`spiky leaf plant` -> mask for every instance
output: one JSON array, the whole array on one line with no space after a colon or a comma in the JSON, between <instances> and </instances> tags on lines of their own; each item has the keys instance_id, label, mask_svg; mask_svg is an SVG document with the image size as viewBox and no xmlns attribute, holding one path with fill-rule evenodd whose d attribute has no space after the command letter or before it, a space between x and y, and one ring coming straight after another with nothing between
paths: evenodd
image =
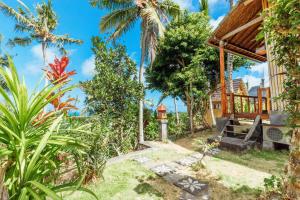
<instances>
[{"instance_id":1,"label":"spiky leaf plant","mask_svg":"<svg viewBox=\"0 0 300 200\"><path fill-rule=\"evenodd\" d=\"M39 91L30 95L24 81L19 79L16 69L11 59L12 58L8 58L8 66L7 71L0 67L0 74L9 88L10 94L7 94L1 86L0 89L0 128L0 195L0 199L23 200L40 199L44 200L49 199L57 200L62 198L62 192L64 195L68 191L82 190L90 192L81 187L85 172L81 167L80 157L86 150L86 145L80 143L74 138L65 134L65 132L78 131L83 131L83 127L65 130L61 129L64 115L58 112L43 113L44 108L54 99L63 93L71 89L70 87L60 91L58 88L62 85L48 86ZM76 176L68 181L60 181L59 179L66 174L66 160L58 158L63 154L68 155L67 159L72 166ZM55 95L51 96L54 91Z\"/></svg>"}]
</instances>

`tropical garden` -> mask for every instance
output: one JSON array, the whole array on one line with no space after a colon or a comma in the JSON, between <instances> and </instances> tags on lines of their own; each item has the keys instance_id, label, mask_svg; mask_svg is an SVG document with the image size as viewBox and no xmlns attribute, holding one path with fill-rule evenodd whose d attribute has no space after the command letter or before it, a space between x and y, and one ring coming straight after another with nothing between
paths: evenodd
<instances>
[{"instance_id":1,"label":"tropical garden","mask_svg":"<svg viewBox=\"0 0 300 200\"><path fill-rule=\"evenodd\" d=\"M42 0L36 2L16 0L12 6L9 1L0 1L0 11L13 25L14 37L5 39L0 26L0 200L63 199L226 199L300 199L300 132L299 128L300 114L300 4L299 0L269 0L271 7L262 13L265 19L261 28L261 34L266 35L276 57L276 62L281 66L285 66L287 78L284 85L285 89L280 98L287 103L286 111L289 115L287 126L291 128L291 143L289 151L272 151L253 149L243 153L219 150L217 143L206 143L207 139L216 132L214 121L211 125L207 120L207 114L213 115L212 95L220 83L220 57L219 50L206 44L214 30L211 24L211 2L207 0L200 0L193 11L180 7L177 0L86 0L87 6L94 11L106 13L98 20L100 34L92 37L87 41L69 36L60 27L61 18L56 10L59 6L58 1ZM41 66L36 66L42 75L39 81L32 83L31 76L23 76L21 66L15 66L15 61L29 46L37 43L42 60ZM74 49L87 42L93 55L93 72L91 78L78 80L76 76L81 72L74 69L72 60ZM250 69L256 63L244 57L228 53L224 59L227 66L226 78L229 84L229 91L233 91L233 73L241 69ZM171 99L175 109L166 113L168 137L169 141L159 142L163 126L158 119L160 113L156 108L167 99ZM139 44L139 60L129 54L127 42ZM176 174L173 169L179 164L183 176L169 177L165 173ZM148 92L159 92L158 102L154 102L148 98ZM139 38L130 37L137 24ZM224 1L231 10L234 6L234 0ZM178 109L178 101L183 103L185 111ZM82 91L80 97L74 95L76 90ZM56 53L53 58L50 54L54 48ZM12 49L17 49L17 54L10 53ZM174 166L166 166L172 161Z\"/></svg>"}]
</instances>

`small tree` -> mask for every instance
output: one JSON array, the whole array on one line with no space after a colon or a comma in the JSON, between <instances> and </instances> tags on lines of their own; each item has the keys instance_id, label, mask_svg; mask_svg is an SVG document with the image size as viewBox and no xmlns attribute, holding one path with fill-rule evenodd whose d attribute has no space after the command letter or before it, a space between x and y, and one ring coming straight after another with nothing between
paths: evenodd
<instances>
[{"instance_id":1,"label":"small tree","mask_svg":"<svg viewBox=\"0 0 300 200\"><path fill-rule=\"evenodd\" d=\"M287 77L284 84L285 90L281 96L283 100L287 102L285 107L289 115L289 120L288 125L293 128L291 135L290 157L287 169L287 175L285 183L285 186L287 190L287 194L290 199L300 199L300 127L300 122L300 24L300 4L299 0L270 0L269 2L272 6L267 10L264 25L264 29L267 39L271 46L271 50L275 57L275 61L278 66L284 66L286 69L286 73Z\"/></svg>"},{"instance_id":2,"label":"small tree","mask_svg":"<svg viewBox=\"0 0 300 200\"><path fill-rule=\"evenodd\" d=\"M112 131L116 134L111 143L112 143L114 149L118 154L131 148L136 144L136 136L138 124L138 117L137 119L138 108L137 104L139 100L143 95L141 92L142 85L138 83L136 75L136 65L126 53L125 47L120 45L116 45L112 48L108 48L106 43L97 37L92 38L93 46L93 51L95 55L95 74L92 80L82 83L83 89L87 96L86 101L87 107L90 114L97 114L102 116L102 118L106 118L112 123Z\"/></svg>"}]
</instances>

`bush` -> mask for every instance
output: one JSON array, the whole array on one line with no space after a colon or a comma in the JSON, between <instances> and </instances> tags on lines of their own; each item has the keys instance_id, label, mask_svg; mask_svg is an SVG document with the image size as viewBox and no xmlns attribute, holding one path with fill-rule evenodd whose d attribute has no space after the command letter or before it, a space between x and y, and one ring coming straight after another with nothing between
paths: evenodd
<instances>
[{"instance_id":1,"label":"bush","mask_svg":"<svg viewBox=\"0 0 300 200\"><path fill-rule=\"evenodd\" d=\"M188 129L188 117L187 113L179 113L179 117L180 119L179 124L177 124L176 119L176 115L173 113L168 113L167 117L168 123L168 137L171 139L176 139L181 137L185 135ZM157 118L156 112L152 112L149 118L148 116L148 119L150 119L145 127L145 139L148 140L158 140L159 138L159 122Z\"/></svg>"},{"instance_id":2,"label":"bush","mask_svg":"<svg viewBox=\"0 0 300 200\"><path fill-rule=\"evenodd\" d=\"M61 199L57 193L69 191L82 190L89 191L82 188L81 185L86 172L83 167L80 157L86 153L87 147L84 143L69 135L66 135L66 130L63 129L63 121L64 115L58 111L47 113L44 112L45 107L56 98L73 88L58 89L63 85L59 84L52 86L47 86L39 92L29 95L24 81L20 81L18 75L11 59L9 57L9 69L6 71L0 68L0 72L10 92L10 95L0 87L0 95L3 100L0 103L0 144L1 148L0 153L0 158L1 164L0 177L2 174L0 185L5 184L1 190L6 192L10 199ZM66 161L72 162L75 173L73 178L62 183L57 183L60 178L66 174ZM84 127L75 127L72 129L68 128L67 132L79 132L84 131ZM61 155L66 155L66 159L61 159Z\"/></svg>"}]
</instances>

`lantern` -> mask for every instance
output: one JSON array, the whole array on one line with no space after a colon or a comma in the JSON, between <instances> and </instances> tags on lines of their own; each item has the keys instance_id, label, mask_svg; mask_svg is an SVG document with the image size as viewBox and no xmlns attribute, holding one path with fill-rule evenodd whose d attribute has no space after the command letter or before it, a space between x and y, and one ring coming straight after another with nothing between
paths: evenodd
<instances>
[{"instance_id":1,"label":"lantern","mask_svg":"<svg viewBox=\"0 0 300 200\"><path fill-rule=\"evenodd\" d=\"M166 107L162 104L158 106L157 111L157 119L162 120L163 119L167 119L167 115L166 111L167 111Z\"/></svg>"}]
</instances>

